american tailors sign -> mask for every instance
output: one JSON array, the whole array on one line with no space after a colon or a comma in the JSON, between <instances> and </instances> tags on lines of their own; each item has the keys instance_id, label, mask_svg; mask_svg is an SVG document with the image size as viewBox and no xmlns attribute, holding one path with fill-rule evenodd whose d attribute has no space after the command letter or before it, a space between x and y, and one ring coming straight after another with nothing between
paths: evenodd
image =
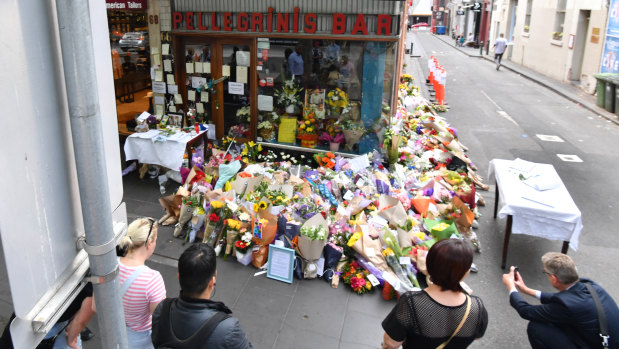
<instances>
[{"instance_id":1,"label":"american tailors sign","mask_svg":"<svg viewBox=\"0 0 619 349\"><path fill-rule=\"evenodd\" d=\"M190 31L229 31L266 33L299 33L314 34L317 29L317 13L301 13L299 8L295 7L293 13L277 13L270 6L267 13L257 12L241 12L237 13L223 12L223 18L216 12L173 12L172 19L172 26L174 30L184 29ZM385 36L391 36L392 16L385 14L376 14L376 33L369 33L365 14L348 15L356 17L351 28L347 28L347 14L335 13L332 16L332 34L372 35Z\"/></svg>"},{"instance_id":2,"label":"american tailors sign","mask_svg":"<svg viewBox=\"0 0 619 349\"><path fill-rule=\"evenodd\" d=\"M106 0L106 4L107 10L147 10L147 0Z\"/></svg>"}]
</instances>

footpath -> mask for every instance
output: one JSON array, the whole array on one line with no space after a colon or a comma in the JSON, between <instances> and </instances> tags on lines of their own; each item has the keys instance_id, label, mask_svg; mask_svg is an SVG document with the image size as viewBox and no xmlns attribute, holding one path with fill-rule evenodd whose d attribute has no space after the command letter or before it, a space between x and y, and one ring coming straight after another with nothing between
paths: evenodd
<instances>
[{"instance_id":1,"label":"footpath","mask_svg":"<svg viewBox=\"0 0 619 349\"><path fill-rule=\"evenodd\" d=\"M568 83L564 83L541 74L511 61L504 56L501 65L501 69L506 69L534 82L551 90L572 102L618 125L619 125L619 118L617 115L597 106L596 97L585 92L577 86ZM479 48L467 47L460 47L455 45L455 40L446 35L438 35L427 33L427 35L432 35L437 39L466 55L470 57L477 57L488 61L494 64L494 54L490 53L486 55L484 49L482 53ZM407 42L407 48L410 48L410 42L415 42L415 32L409 32ZM420 57L426 58L429 56L424 56L414 44L413 57ZM426 35L426 33L418 33L422 35Z\"/></svg>"}]
</instances>

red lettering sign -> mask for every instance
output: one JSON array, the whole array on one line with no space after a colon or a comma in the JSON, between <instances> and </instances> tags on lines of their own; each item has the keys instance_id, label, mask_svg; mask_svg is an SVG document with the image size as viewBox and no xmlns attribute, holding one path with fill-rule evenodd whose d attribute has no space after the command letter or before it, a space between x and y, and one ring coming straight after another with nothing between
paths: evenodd
<instances>
[{"instance_id":1,"label":"red lettering sign","mask_svg":"<svg viewBox=\"0 0 619 349\"><path fill-rule=\"evenodd\" d=\"M272 32L273 22L273 11L274 11L273 7L269 7L268 10L267 26L267 30L268 32Z\"/></svg>"},{"instance_id":2,"label":"red lettering sign","mask_svg":"<svg viewBox=\"0 0 619 349\"><path fill-rule=\"evenodd\" d=\"M332 34L344 34L346 30L346 15L344 14L338 13L334 13L333 16L333 25Z\"/></svg>"},{"instance_id":3,"label":"red lettering sign","mask_svg":"<svg viewBox=\"0 0 619 349\"><path fill-rule=\"evenodd\" d=\"M263 32L263 17L262 13L254 13L256 12L252 13L252 31L255 32Z\"/></svg>"},{"instance_id":4,"label":"red lettering sign","mask_svg":"<svg viewBox=\"0 0 619 349\"><path fill-rule=\"evenodd\" d=\"M212 12L211 18L212 16L211 26L212 30L219 31L221 28L217 26L217 14L216 12Z\"/></svg>"},{"instance_id":5,"label":"red lettering sign","mask_svg":"<svg viewBox=\"0 0 619 349\"><path fill-rule=\"evenodd\" d=\"M225 13L224 14L224 22L223 27L224 31L232 31L232 25L231 27L232 22L231 15L232 17L232 13L231 12L227 12Z\"/></svg>"},{"instance_id":6,"label":"red lettering sign","mask_svg":"<svg viewBox=\"0 0 619 349\"><path fill-rule=\"evenodd\" d=\"M208 28L203 22L203 12L199 12L198 15L198 30L207 30Z\"/></svg>"},{"instance_id":7,"label":"red lettering sign","mask_svg":"<svg viewBox=\"0 0 619 349\"><path fill-rule=\"evenodd\" d=\"M191 30L195 29L193 26L193 12L187 12L185 13L186 21L186 29Z\"/></svg>"},{"instance_id":8,"label":"red lettering sign","mask_svg":"<svg viewBox=\"0 0 619 349\"><path fill-rule=\"evenodd\" d=\"M316 23L317 19L317 15L314 13L309 13L304 16L305 27L304 30L305 33L315 33L316 31L317 25Z\"/></svg>"},{"instance_id":9,"label":"red lettering sign","mask_svg":"<svg viewBox=\"0 0 619 349\"><path fill-rule=\"evenodd\" d=\"M368 35L367 27L366 24L365 19L363 14L358 14L353 28L352 33L354 35L358 33L360 30L363 35Z\"/></svg>"},{"instance_id":10,"label":"red lettering sign","mask_svg":"<svg viewBox=\"0 0 619 349\"><path fill-rule=\"evenodd\" d=\"M289 14L287 13L279 13L277 14L277 18L276 31L278 32L282 32L282 31L286 33L289 31Z\"/></svg>"},{"instance_id":11,"label":"red lettering sign","mask_svg":"<svg viewBox=\"0 0 619 349\"><path fill-rule=\"evenodd\" d=\"M173 15L173 29L178 29L179 24L181 24L183 20L183 16L182 13L178 12L174 12Z\"/></svg>"},{"instance_id":12,"label":"red lettering sign","mask_svg":"<svg viewBox=\"0 0 619 349\"><path fill-rule=\"evenodd\" d=\"M249 17L247 13L242 12L238 14L237 19L237 29L240 31L244 32L248 30L248 19Z\"/></svg>"},{"instance_id":13,"label":"red lettering sign","mask_svg":"<svg viewBox=\"0 0 619 349\"><path fill-rule=\"evenodd\" d=\"M379 14L377 17L377 35L383 35L390 36L391 34L391 16L383 14Z\"/></svg>"},{"instance_id":14,"label":"red lettering sign","mask_svg":"<svg viewBox=\"0 0 619 349\"><path fill-rule=\"evenodd\" d=\"M293 16L293 32L296 33L298 32L298 19L299 11L300 11L299 7L295 7L294 9Z\"/></svg>"}]
</instances>

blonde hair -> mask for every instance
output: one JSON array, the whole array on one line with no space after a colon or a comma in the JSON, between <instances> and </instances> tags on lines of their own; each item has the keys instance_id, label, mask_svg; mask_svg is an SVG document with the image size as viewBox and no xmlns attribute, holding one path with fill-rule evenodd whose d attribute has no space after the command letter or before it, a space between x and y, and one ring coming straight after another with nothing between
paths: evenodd
<instances>
[{"instance_id":1,"label":"blonde hair","mask_svg":"<svg viewBox=\"0 0 619 349\"><path fill-rule=\"evenodd\" d=\"M122 255L124 255L128 252L132 251L145 245L147 237L151 242L157 237L157 229L158 223L151 218L142 217L144 218L137 218L129 225L127 233L124 237L122 237L119 243L119 249L123 252ZM150 231L150 237L148 237L149 231ZM152 225L152 232L151 229L151 223Z\"/></svg>"},{"instance_id":2,"label":"blonde hair","mask_svg":"<svg viewBox=\"0 0 619 349\"><path fill-rule=\"evenodd\" d=\"M556 252L548 252L542 256L541 260L545 268L549 274L555 275L560 282L567 285L571 284L579 280L579 278L576 266L572 259L568 256L564 254Z\"/></svg>"}]
</instances>

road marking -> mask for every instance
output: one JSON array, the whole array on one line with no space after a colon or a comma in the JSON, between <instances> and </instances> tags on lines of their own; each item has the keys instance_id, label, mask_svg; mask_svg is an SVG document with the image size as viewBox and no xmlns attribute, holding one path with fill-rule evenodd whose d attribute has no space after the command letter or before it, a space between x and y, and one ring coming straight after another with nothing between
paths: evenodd
<instances>
[{"instance_id":1,"label":"road marking","mask_svg":"<svg viewBox=\"0 0 619 349\"><path fill-rule=\"evenodd\" d=\"M504 111L496 102L492 99L482 90L480 90L483 95L497 108L497 113L506 119L511 122L516 126L519 127L519 126L515 120L509 116L509 114Z\"/></svg>"},{"instance_id":2,"label":"road marking","mask_svg":"<svg viewBox=\"0 0 619 349\"><path fill-rule=\"evenodd\" d=\"M539 139L543 141L554 142L565 142L560 137L552 135L548 135L536 134L536 135Z\"/></svg>"},{"instance_id":3,"label":"road marking","mask_svg":"<svg viewBox=\"0 0 619 349\"><path fill-rule=\"evenodd\" d=\"M583 160L576 155L559 154L555 154L563 161L568 162L583 162Z\"/></svg>"}]
</instances>

